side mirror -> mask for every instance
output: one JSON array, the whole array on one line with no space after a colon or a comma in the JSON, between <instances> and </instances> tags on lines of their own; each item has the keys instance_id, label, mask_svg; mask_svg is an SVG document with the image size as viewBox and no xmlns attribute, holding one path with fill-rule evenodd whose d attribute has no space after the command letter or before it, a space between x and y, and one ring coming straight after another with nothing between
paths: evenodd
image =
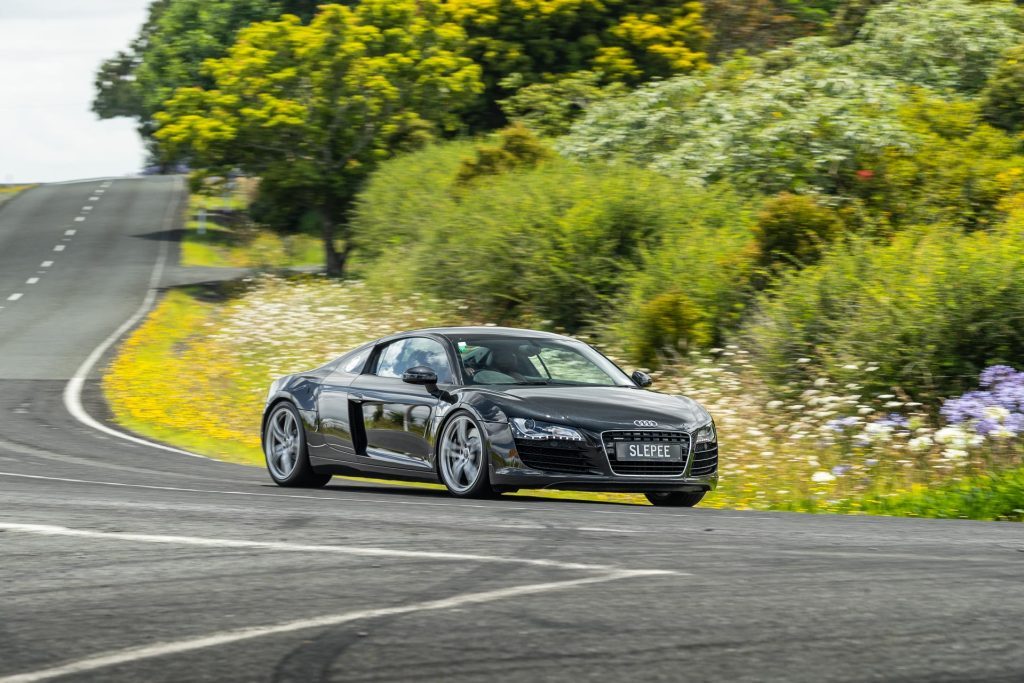
<instances>
[{"instance_id":1,"label":"side mirror","mask_svg":"<svg viewBox=\"0 0 1024 683\"><path fill-rule=\"evenodd\" d=\"M647 387L651 385L653 381L651 376L641 371L637 370L632 373L631 377L632 381L640 387Z\"/></svg>"},{"instance_id":2,"label":"side mirror","mask_svg":"<svg viewBox=\"0 0 1024 683\"><path fill-rule=\"evenodd\" d=\"M438 377L435 371L429 367L425 366L417 366L408 369L403 373L402 380L407 383L419 385L436 385L438 381Z\"/></svg>"}]
</instances>

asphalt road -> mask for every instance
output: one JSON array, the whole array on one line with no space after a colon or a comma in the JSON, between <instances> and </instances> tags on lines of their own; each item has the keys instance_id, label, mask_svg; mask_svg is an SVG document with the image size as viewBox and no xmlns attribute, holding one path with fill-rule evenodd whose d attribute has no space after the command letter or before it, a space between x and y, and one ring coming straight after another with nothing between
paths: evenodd
<instances>
[{"instance_id":1,"label":"asphalt road","mask_svg":"<svg viewBox=\"0 0 1024 683\"><path fill-rule=\"evenodd\" d=\"M544 681L548 680L655 681L1023 681L1024 670L1020 625L1024 616L1024 529L1011 524L665 509L522 498L468 503L431 491L358 485L338 479L324 491L297 491L274 488L263 471L160 450L93 429L67 410L64 393L83 361L143 304L158 260L174 256L174 220L181 200L179 179L152 178L37 187L0 209L0 616L0 683L53 679L105 681ZM103 422L106 415L94 368L82 376L84 411ZM187 280L190 272L169 267L155 284Z\"/></svg>"}]
</instances>

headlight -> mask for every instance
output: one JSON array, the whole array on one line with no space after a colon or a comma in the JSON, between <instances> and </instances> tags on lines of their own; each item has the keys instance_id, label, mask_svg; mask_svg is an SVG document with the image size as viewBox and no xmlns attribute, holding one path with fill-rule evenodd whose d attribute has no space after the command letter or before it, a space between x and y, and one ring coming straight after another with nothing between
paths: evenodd
<instances>
[{"instance_id":1,"label":"headlight","mask_svg":"<svg viewBox=\"0 0 1024 683\"><path fill-rule=\"evenodd\" d=\"M698 429L694 434L694 443L715 443L717 440L716 430L713 422Z\"/></svg>"},{"instance_id":2,"label":"headlight","mask_svg":"<svg viewBox=\"0 0 1024 683\"><path fill-rule=\"evenodd\" d=\"M578 431L566 426L537 421L532 419L512 418L510 422L514 435L519 438L535 440L549 440L547 439L582 441L584 436Z\"/></svg>"}]
</instances>

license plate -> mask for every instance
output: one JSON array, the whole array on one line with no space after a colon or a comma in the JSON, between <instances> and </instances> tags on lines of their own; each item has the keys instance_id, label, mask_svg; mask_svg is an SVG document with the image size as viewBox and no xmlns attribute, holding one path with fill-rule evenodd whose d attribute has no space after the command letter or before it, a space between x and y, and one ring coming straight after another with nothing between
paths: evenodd
<instances>
[{"instance_id":1,"label":"license plate","mask_svg":"<svg viewBox=\"0 0 1024 683\"><path fill-rule=\"evenodd\" d=\"M669 462L682 462L684 455L681 443L655 443L645 442L637 443L621 442L615 444L615 453L617 461L646 461Z\"/></svg>"}]
</instances>

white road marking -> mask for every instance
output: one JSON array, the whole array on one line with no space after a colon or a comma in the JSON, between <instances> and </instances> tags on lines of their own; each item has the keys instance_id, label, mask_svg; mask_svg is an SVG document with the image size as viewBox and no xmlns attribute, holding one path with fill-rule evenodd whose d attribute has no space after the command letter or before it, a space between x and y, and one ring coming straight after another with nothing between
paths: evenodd
<instances>
[{"instance_id":1,"label":"white road marking","mask_svg":"<svg viewBox=\"0 0 1024 683\"><path fill-rule=\"evenodd\" d=\"M157 449L198 458L209 459L204 456L137 437L112 428L96 420L84 409L81 399L82 388L91 371L106 351L147 314L155 302L157 294L157 289L165 267L168 251L168 241L161 240L157 260L153 268L144 300L134 314L94 349L79 367L66 386L62 396L66 410L80 423L111 436ZM181 202L179 193L177 200L168 204L162 223L164 229L168 230ZM178 179L179 191L181 181Z\"/></svg>"},{"instance_id":2,"label":"white road marking","mask_svg":"<svg viewBox=\"0 0 1024 683\"><path fill-rule=\"evenodd\" d=\"M8 472L0 472L0 476L71 483L151 490L243 496L306 499L327 502L353 502L428 507L450 507L482 509L494 509L494 506L461 502L430 502L418 500L404 500L350 497L341 495L334 491L322 495L271 493L162 486L47 476ZM669 513L657 511L606 510L590 509L587 514L622 515L653 515L657 518L668 517L694 517L693 513ZM562 512L570 508L502 505L500 509L506 511ZM680 527L673 521L673 529L677 531L692 531L696 529ZM744 520L755 519L775 519L768 517L744 517Z\"/></svg>"},{"instance_id":3,"label":"white road marking","mask_svg":"<svg viewBox=\"0 0 1024 683\"><path fill-rule=\"evenodd\" d=\"M41 268L48 268L52 266L54 262L51 260L46 260L48 261L43 261L40 265Z\"/></svg>"},{"instance_id":4,"label":"white road marking","mask_svg":"<svg viewBox=\"0 0 1024 683\"><path fill-rule=\"evenodd\" d=\"M592 527L576 527L577 531L601 533L648 533L648 530L634 529L614 528Z\"/></svg>"},{"instance_id":5,"label":"white road marking","mask_svg":"<svg viewBox=\"0 0 1024 683\"><path fill-rule=\"evenodd\" d=\"M85 221L85 217L79 216L77 217L75 217L74 220L76 222L83 222Z\"/></svg>"},{"instance_id":6,"label":"white road marking","mask_svg":"<svg viewBox=\"0 0 1024 683\"><path fill-rule=\"evenodd\" d=\"M39 277L31 277L26 280L26 284L31 285L38 283L40 279Z\"/></svg>"},{"instance_id":7,"label":"white road marking","mask_svg":"<svg viewBox=\"0 0 1024 683\"><path fill-rule=\"evenodd\" d=\"M105 191L105 190L101 188L94 191L94 192L96 195L100 195L104 193Z\"/></svg>"},{"instance_id":8,"label":"white road marking","mask_svg":"<svg viewBox=\"0 0 1024 683\"><path fill-rule=\"evenodd\" d=\"M82 209L84 211L91 211L93 207L91 206L83 206Z\"/></svg>"},{"instance_id":9,"label":"white road marking","mask_svg":"<svg viewBox=\"0 0 1024 683\"><path fill-rule=\"evenodd\" d=\"M297 631L334 626L354 621L419 612L452 609L464 606L482 604L515 597L538 594L647 575L645 571L631 571L625 570L598 576L543 583L527 584L398 606L354 611L299 620L272 625L244 628L219 632L199 637L155 644L109 652L50 668L0 678L0 683L31 683L128 663L140 660L220 646L241 641Z\"/></svg>"},{"instance_id":10,"label":"white road marking","mask_svg":"<svg viewBox=\"0 0 1024 683\"><path fill-rule=\"evenodd\" d=\"M185 536L105 532L51 525L11 523L0 523L0 530L50 536L72 537L129 542L224 548L265 550L290 552L338 554L365 557L383 557L409 559L427 559L446 561L514 564L566 570L615 572L620 571L637 571L656 574L678 574L667 570L625 570L607 565L577 563L554 560L433 551L402 550L390 548L296 543Z\"/></svg>"},{"instance_id":11,"label":"white road marking","mask_svg":"<svg viewBox=\"0 0 1024 683\"><path fill-rule=\"evenodd\" d=\"M65 245L61 244L55 245L54 250L54 251L59 252L64 251L65 247Z\"/></svg>"},{"instance_id":12,"label":"white road marking","mask_svg":"<svg viewBox=\"0 0 1024 683\"><path fill-rule=\"evenodd\" d=\"M73 229L67 229L69 230L65 230L64 234L67 236L74 236L77 232L77 230Z\"/></svg>"},{"instance_id":13,"label":"white road marking","mask_svg":"<svg viewBox=\"0 0 1024 683\"><path fill-rule=\"evenodd\" d=\"M6 299L9 301L16 301L23 297L23 293L13 293Z\"/></svg>"},{"instance_id":14,"label":"white road marking","mask_svg":"<svg viewBox=\"0 0 1024 683\"><path fill-rule=\"evenodd\" d=\"M98 201L99 197L95 195L91 196L90 196L88 201L93 202Z\"/></svg>"}]
</instances>

